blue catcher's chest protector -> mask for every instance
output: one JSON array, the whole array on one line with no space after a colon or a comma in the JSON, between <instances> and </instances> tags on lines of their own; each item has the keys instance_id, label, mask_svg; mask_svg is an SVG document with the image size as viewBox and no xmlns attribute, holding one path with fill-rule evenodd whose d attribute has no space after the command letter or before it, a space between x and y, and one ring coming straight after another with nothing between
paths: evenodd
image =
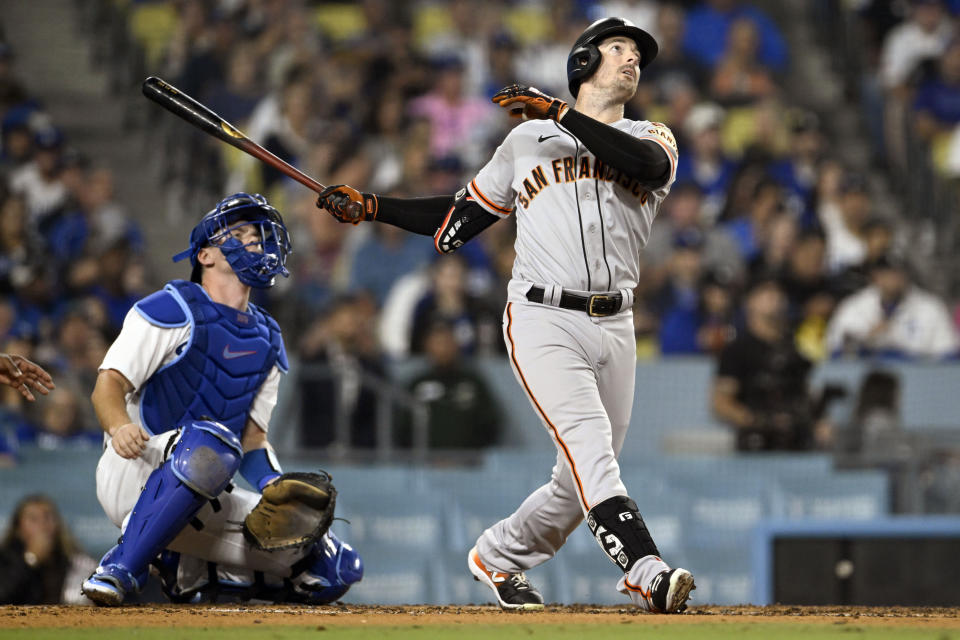
<instances>
[{"instance_id":1,"label":"blue catcher's chest protector","mask_svg":"<svg viewBox=\"0 0 960 640\"><path fill-rule=\"evenodd\" d=\"M142 426L153 435L175 428L187 420L213 419L227 426L232 432L241 437L255 396L274 365L286 373L288 365L279 326L272 318L253 304L244 312L213 302L199 284L175 279L159 291L136 303L135 308L151 324L162 327L192 326L188 342L180 348L177 358L154 373L144 385L140 407Z\"/></svg>"}]
</instances>

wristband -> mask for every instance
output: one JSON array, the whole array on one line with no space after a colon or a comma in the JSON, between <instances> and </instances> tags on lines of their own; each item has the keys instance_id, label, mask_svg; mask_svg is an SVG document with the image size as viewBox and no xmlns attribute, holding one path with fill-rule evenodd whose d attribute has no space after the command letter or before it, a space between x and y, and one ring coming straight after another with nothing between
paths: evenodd
<instances>
[{"instance_id":1,"label":"wristband","mask_svg":"<svg viewBox=\"0 0 960 640\"><path fill-rule=\"evenodd\" d=\"M245 480L262 492L264 486L268 483L281 475L280 466L271 449L265 447L252 450L245 453L242 458L239 471Z\"/></svg>"},{"instance_id":2,"label":"wristband","mask_svg":"<svg viewBox=\"0 0 960 640\"><path fill-rule=\"evenodd\" d=\"M136 426L135 423L128 422L117 426L111 430L108 430L107 433L111 438L115 437L115 434L128 425L133 424Z\"/></svg>"}]
</instances>

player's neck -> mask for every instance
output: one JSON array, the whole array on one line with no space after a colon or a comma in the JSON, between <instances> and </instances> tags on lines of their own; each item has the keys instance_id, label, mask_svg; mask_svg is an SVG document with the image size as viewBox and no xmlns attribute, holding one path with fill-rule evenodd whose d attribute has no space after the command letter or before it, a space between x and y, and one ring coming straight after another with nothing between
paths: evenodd
<instances>
[{"instance_id":1,"label":"player's neck","mask_svg":"<svg viewBox=\"0 0 960 640\"><path fill-rule=\"evenodd\" d=\"M576 103L574 109L579 112L601 122L608 124L615 122L624 118L624 104L606 95L581 90Z\"/></svg>"},{"instance_id":2,"label":"player's neck","mask_svg":"<svg viewBox=\"0 0 960 640\"><path fill-rule=\"evenodd\" d=\"M220 280L216 278L205 278L202 285L204 289L214 302L242 311L247 311L250 295L250 287L235 279L228 281Z\"/></svg>"}]
</instances>

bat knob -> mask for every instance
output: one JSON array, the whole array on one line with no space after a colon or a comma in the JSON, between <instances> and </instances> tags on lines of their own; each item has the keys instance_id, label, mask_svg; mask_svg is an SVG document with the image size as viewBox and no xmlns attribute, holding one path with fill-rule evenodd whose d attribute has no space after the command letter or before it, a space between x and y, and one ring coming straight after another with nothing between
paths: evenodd
<instances>
[{"instance_id":1,"label":"bat knob","mask_svg":"<svg viewBox=\"0 0 960 640\"><path fill-rule=\"evenodd\" d=\"M347 218L356 224L364 220L365 218L363 204L358 202L351 202L345 206L344 210Z\"/></svg>"}]
</instances>

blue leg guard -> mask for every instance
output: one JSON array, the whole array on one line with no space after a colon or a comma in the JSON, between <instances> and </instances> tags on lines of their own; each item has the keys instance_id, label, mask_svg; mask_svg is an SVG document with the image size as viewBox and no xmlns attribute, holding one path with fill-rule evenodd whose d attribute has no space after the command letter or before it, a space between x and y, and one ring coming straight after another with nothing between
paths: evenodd
<instances>
[{"instance_id":1,"label":"blue leg guard","mask_svg":"<svg viewBox=\"0 0 960 640\"><path fill-rule=\"evenodd\" d=\"M150 475L131 514L119 544L106 554L95 572L82 586L83 593L97 604L111 606L122 604L125 595L129 590L139 591L144 585L149 564L180 532L193 518L205 502L216 497L227 485L238 469L242 455L242 448L237 437L225 427L212 421L200 421L186 424L170 458Z\"/></svg>"},{"instance_id":2,"label":"blue leg guard","mask_svg":"<svg viewBox=\"0 0 960 640\"><path fill-rule=\"evenodd\" d=\"M314 546L310 554L294 568L294 573L302 567L302 572L294 576L293 583L295 588L292 600L320 604L327 604L335 601L344 595L353 583L359 582L363 575L363 565L361 557L352 546L339 540L332 532L327 532Z\"/></svg>"}]
</instances>

